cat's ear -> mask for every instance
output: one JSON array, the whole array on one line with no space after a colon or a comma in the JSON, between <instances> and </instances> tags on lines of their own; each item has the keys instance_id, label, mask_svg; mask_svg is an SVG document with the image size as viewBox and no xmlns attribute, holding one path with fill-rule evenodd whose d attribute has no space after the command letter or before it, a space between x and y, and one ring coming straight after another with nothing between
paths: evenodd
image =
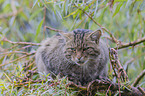
<instances>
[{"instance_id":1,"label":"cat's ear","mask_svg":"<svg viewBox=\"0 0 145 96\"><path fill-rule=\"evenodd\" d=\"M72 34L70 33L60 33L63 38L67 41L71 39L72 39Z\"/></svg>"},{"instance_id":2,"label":"cat's ear","mask_svg":"<svg viewBox=\"0 0 145 96\"><path fill-rule=\"evenodd\" d=\"M102 34L101 30L100 29L93 32L91 32L88 36L88 38L92 39L90 40L97 42L95 43L99 43L99 40Z\"/></svg>"}]
</instances>

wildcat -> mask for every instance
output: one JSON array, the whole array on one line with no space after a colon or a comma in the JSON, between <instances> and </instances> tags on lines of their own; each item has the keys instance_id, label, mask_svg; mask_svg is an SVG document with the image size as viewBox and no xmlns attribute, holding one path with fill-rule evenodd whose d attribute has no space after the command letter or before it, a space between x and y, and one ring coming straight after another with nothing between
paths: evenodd
<instances>
[{"instance_id":1,"label":"wildcat","mask_svg":"<svg viewBox=\"0 0 145 96\"><path fill-rule=\"evenodd\" d=\"M39 72L51 73L51 76L54 76L55 73L56 75L60 73L64 75L64 76L68 76L72 82L73 81L75 83L85 85L89 82L93 80L94 80L100 76L105 78L106 76L107 78L107 69L108 71L107 63L109 55L108 49L105 43L100 37L101 37L101 30L99 30L92 32L91 30L85 29L76 29L76 30L66 33L60 33L60 35L56 35L50 38L48 38L40 43L42 44L38 49L36 53L36 62L38 69Z\"/></svg>"}]
</instances>

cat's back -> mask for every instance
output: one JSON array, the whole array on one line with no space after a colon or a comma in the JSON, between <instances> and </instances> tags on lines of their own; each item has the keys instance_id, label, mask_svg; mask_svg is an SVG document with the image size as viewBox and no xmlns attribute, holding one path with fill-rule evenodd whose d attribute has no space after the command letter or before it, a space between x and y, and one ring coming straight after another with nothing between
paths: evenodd
<instances>
[{"instance_id":1,"label":"cat's back","mask_svg":"<svg viewBox=\"0 0 145 96\"><path fill-rule=\"evenodd\" d=\"M45 49L49 49L45 51L50 51L56 47L57 46L64 43L63 41L64 41L61 37L60 35L55 35L51 37L48 37L45 41L44 39L41 43L41 45L38 49L37 52L41 51Z\"/></svg>"},{"instance_id":2,"label":"cat's back","mask_svg":"<svg viewBox=\"0 0 145 96\"><path fill-rule=\"evenodd\" d=\"M61 46L64 44L64 40L62 39L60 35L55 35L51 37L48 37L45 41L44 39L41 43L41 45L37 50L35 56L36 59L35 59L37 66L37 67L40 73L41 72L46 71L44 72L48 73L48 71L45 64L47 61L47 59L49 59L51 55L50 54L54 52L52 51L58 51L55 49L59 49L57 48ZM56 52L54 53L58 53L60 52Z\"/></svg>"}]
</instances>

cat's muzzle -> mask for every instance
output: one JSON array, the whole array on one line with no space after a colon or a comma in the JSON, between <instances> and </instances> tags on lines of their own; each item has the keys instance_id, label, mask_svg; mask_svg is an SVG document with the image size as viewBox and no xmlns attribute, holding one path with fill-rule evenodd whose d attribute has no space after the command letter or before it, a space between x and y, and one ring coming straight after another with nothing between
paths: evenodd
<instances>
[{"instance_id":1,"label":"cat's muzzle","mask_svg":"<svg viewBox=\"0 0 145 96\"><path fill-rule=\"evenodd\" d=\"M75 58L75 63L80 66L84 65L86 63L86 59L85 61L83 57L81 58L77 59L79 58Z\"/></svg>"}]
</instances>

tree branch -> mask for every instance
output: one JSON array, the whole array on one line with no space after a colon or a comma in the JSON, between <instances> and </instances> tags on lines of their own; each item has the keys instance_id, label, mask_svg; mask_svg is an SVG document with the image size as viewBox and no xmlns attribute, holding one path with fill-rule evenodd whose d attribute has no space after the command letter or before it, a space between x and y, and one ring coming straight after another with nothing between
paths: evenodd
<instances>
[{"instance_id":1,"label":"tree branch","mask_svg":"<svg viewBox=\"0 0 145 96\"><path fill-rule=\"evenodd\" d=\"M122 76L122 77L123 81L122 79L123 82L128 81L129 81L128 77L120 62L118 59L118 55L116 50L114 48L110 48L109 55L110 53L109 57L110 57L111 64L113 68L115 74L117 78ZM117 69L117 72L114 70ZM121 76L118 76L119 75Z\"/></svg>"},{"instance_id":2,"label":"tree branch","mask_svg":"<svg viewBox=\"0 0 145 96\"><path fill-rule=\"evenodd\" d=\"M114 37L112 33L100 24L93 19L91 15L89 15L86 11L74 4L74 6L80 10L84 13L96 24L102 29L109 33L111 38L112 38L112 41L116 43L120 42Z\"/></svg>"},{"instance_id":3,"label":"tree branch","mask_svg":"<svg viewBox=\"0 0 145 96\"><path fill-rule=\"evenodd\" d=\"M89 83L88 87L87 85L86 87L74 84L73 82L68 85L70 87L78 91L82 90L81 91L81 94L86 94L87 92L87 96L93 96L97 93L96 92L106 93L108 90L108 88L111 93L111 96L113 95L114 96L117 92L119 89L119 87L122 92L121 93L122 96L143 96L143 94L135 87L133 87L129 88L123 85L118 85L117 83L113 83L112 81L108 79L102 80L96 79ZM145 88L142 88L142 90L145 90Z\"/></svg>"},{"instance_id":4,"label":"tree branch","mask_svg":"<svg viewBox=\"0 0 145 96\"><path fill-rule=\"evenodd\" d=\"M40 43L36 43L28 42L14 42L9 40L5 37L1 40L7 42L8 42L12 44L16 44L25 45L36 45L34 46L42 45Z\"/></svg>"},{"instance_id":5,"label":"tree branch","mask_svg":"<svg viewBox=\"0 0 145 96\"><path fill-rule=\"evenodd\" d=\"M30 53L29 53L20 57L9 62L3 63L5 64L0 64L0 67L6 65L10 63L17 62L15 61L21 60L21 59L34 54L36 53L34 52Z\"/></svg>"},{"instance_id":6,"label":"tree branch","mask_svg":"<svg viewBox=\"0 0 145 96\"><path fill-rule=\"evenodd\" d=\"M131 85L135 87L136 87L139 82L145 75L145 68L138 76L135 80L133 84Z\"/></svg>"},{"instance_id":7,"label":"tree branch","mask_svg":"<svg viewBox=\"0 0 145 96\"><path fill-rule=\"evenodd\" d=\"M52 28L48 26L45 26L45 28L49 29L56 32L60 32L61 34L61 32L64 33L64 31Z\"/></svg>"},{"instance_id":8,"label":"tree branch","mask_svg":"<svg viewBox=\"0 0 145 96\"><path fill-rule=\"evenodd\" d=\"M142 96L145 96L145 91L140 87L136 88L144 95Z\"/></svg>"},{"instance_id":9,"label":"tree branch","mask_svg":"<svg viewBox=\"0 0 145 96\"><path fill-rule=\"evenodd\" d=\"M128 43L122 44L117 47L113 48L116 49L120 49L132 46L134 46L143 42L145 42L145 37L143 37L143 38L135 40L135 41Z\"/></svg>"},{"instance_id":10,"label":"tree branch","mask_svg":"<svg viewBox=\"0 0 145 96\"><path fill-rule=\"evenodd\" d=\"M100 24L94 20L92 16L87 13L86 11L79 7L75 4L74 5L74 6L83 12L96 24L100 27L102 27L100 28L104 30L108 33L109 33L112 40L110 40L120 45L119 46L119 47L114 48L116 49L119 48L117 49L125 48L130 46L134 46L140 43L145 41L145 37L144 37L141 39L136 40L136 41L124 44L121 45L121 41L117 40L109 30L108 30ZM110 39L110 38L109 37L109 39Z\"/></svg>"},{"instance_id":11,"label":"tree branch","mask_svg":"<svg viewBox=\"0 0 145 96\"><path fill-rule=\"evenodd\" d=\"M23 54L27 54L25 55L29 54L29 53L22 51L10 51L12 52L8 52L0 53L0 55L4 55L17 53Z\"/></svg>"}]
</instances>

